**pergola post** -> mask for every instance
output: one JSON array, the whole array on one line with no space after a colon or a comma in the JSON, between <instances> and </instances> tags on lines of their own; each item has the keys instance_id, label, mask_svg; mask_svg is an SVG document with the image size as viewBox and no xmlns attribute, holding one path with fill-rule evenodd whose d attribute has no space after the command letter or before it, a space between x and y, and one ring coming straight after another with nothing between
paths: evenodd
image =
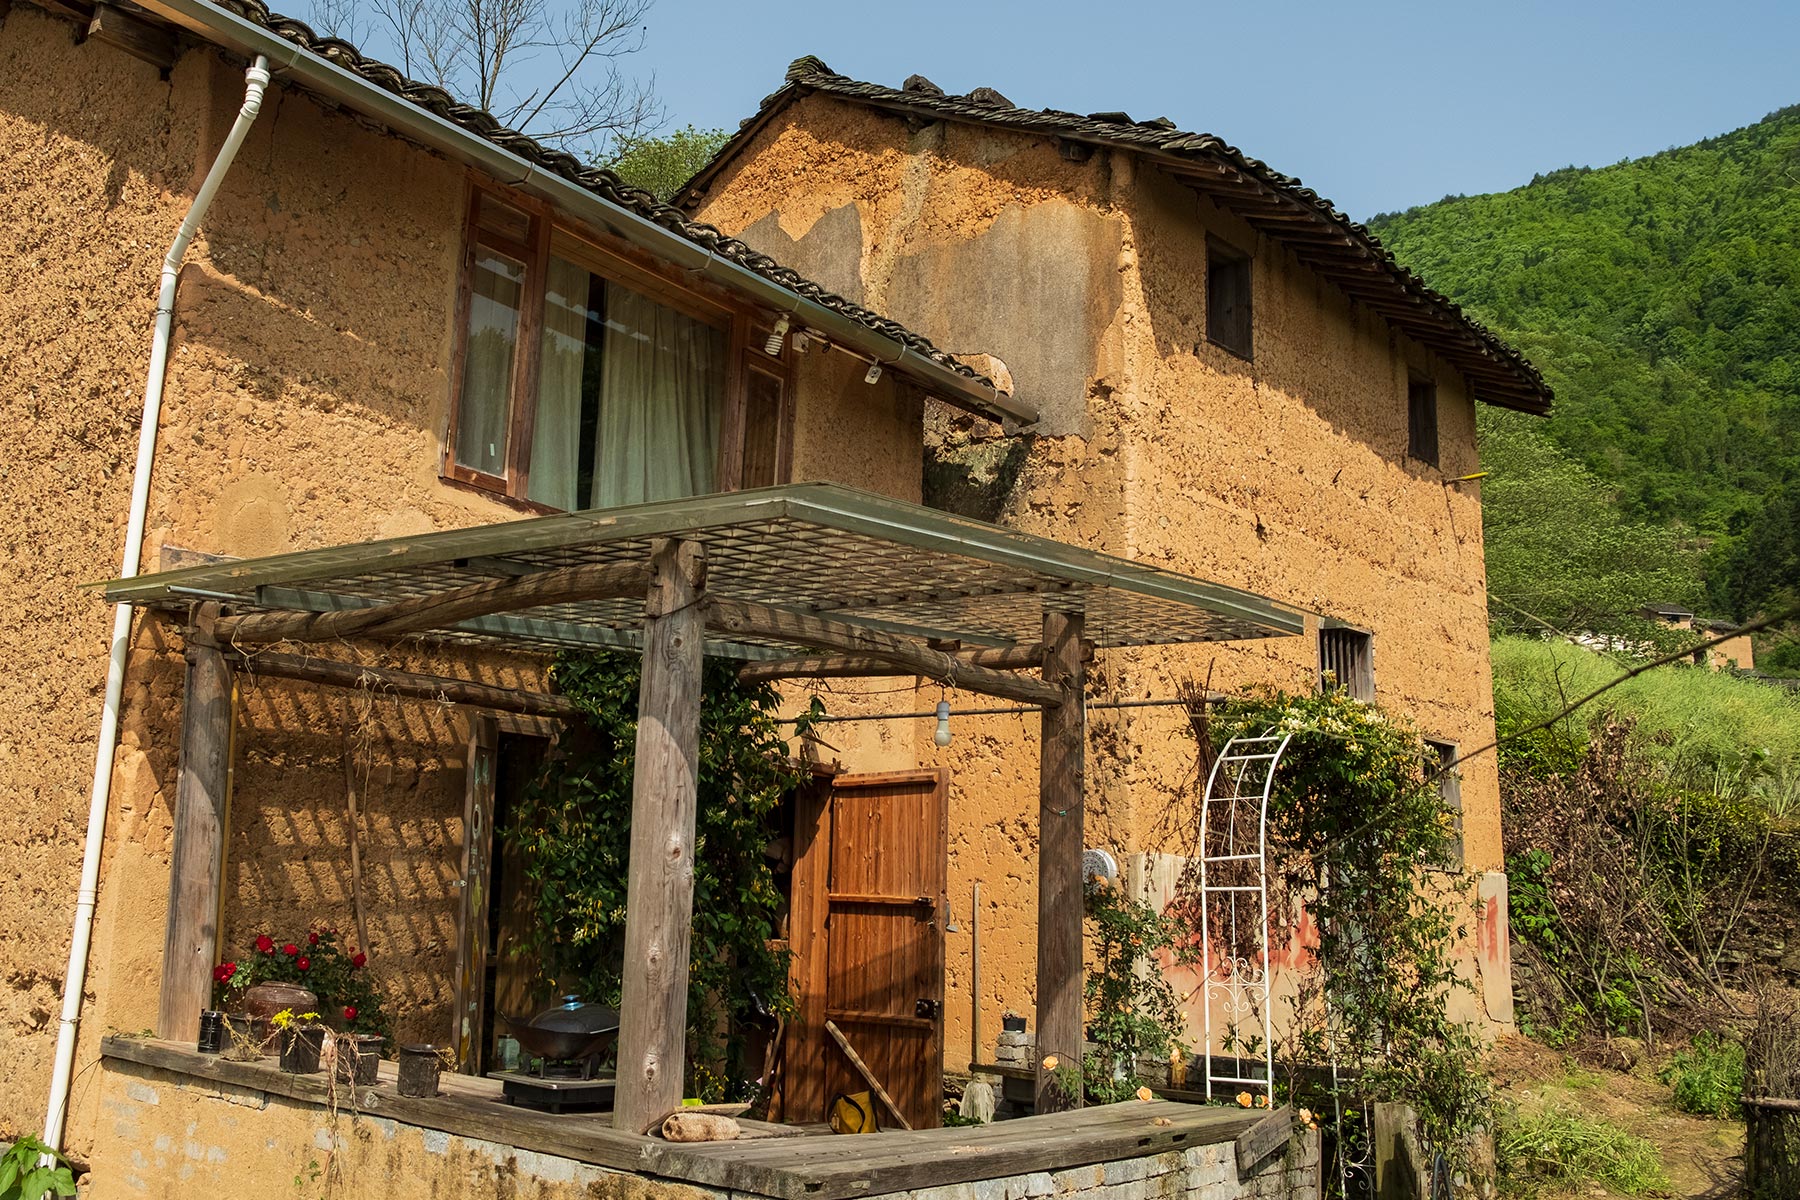
<instances>
[{"instance_id":1,"label":"pergola post","mask_svg":"<svg viewBox=\"0 0 1800 1200\"><path fill-rule=\"evenodd\" d=\"M157 1029L163 1039L192 1043L197 1038L201 1011L210 1006L217 943L233 713L231 667L211 635L219 605L203 604L187 631L185 689L177 783L174 802L169 895Z\"/></svg>"},{"instance_id":2,"label":"pergola post","mask_svg":"<svg viewBox=\"0 0 1800 1200\"><path fill-rule=\"evenodd\" d=\"M699 543L665 539L655 544L647 600L634 770L626 930L614 1123L617 1129L639 1134L680 1106L683 1084L697 808L697 755L703 657L703 610L698 601L705 581L704 550Z\"/></svg>"},{"instance_id":3,"label":"pergola post","mask_svg":"<svg viewBox=\"0 0 1800 1200\"><path fill-rule=\"evenodd\" d=\"M1061 689L1061 702L1044 708L1041 719L1037 973L1037 1044L1040 1060L1036 1081L1036 1112L1044 1113L1082 1106L1081 1074L1084 1044L1083 947L1084 758L1085 754L1083 616L1049 611L1044 618L1043 678ZM1046 1071L1040 1063L1047 1054L1058 1058L1057 1072Z\"/></svg>"}]
</instances>

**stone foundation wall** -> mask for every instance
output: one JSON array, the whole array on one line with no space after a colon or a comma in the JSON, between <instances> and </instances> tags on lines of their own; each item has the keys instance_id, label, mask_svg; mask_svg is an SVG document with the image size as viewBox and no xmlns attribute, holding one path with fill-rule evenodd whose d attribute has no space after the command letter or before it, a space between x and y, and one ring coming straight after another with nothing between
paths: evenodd
<instances>
[{"instance_id":1,"label":"stone foundation wall","mask_svg":"<svg viewBox=\"0 0 1800 1200\"><path fill-rule=\"evenodd\" d=\"M628 1173L495 1142L412 1126L383 1116L330 1110L265 1092L110 1059L103 1066L98 1137L82 1194L89 1200L284 1195L310 1200L416 1200L440 1196L491 1196L522 1200L761 1200L758 1196ZM1231 1142L1125 1160L960 1183L874 1198L889 1200L908 1194L926 1200L1035 1200L1078 1196L1085 1200L1319 1200L1319 1141L1317 1132L1305 1132L1240 1181Z\"/></svg>"}]
</instances>

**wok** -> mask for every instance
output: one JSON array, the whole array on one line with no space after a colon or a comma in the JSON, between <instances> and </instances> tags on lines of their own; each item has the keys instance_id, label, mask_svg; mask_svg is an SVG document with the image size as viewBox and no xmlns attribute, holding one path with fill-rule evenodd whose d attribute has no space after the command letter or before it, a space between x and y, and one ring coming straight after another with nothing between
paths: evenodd
<instances>
[{"instance_id":1,"label":"wok","mask_svg":"<svg viewBox=\"0 0 1800 1200\"><path fill-rule=\"evenodd\" d=\"M497 1014L527 1053L544 1058L558 1060L577 1060L598 1056L609 1050L618 1036L619 1014L603 1005L586 1003L576 996L564 996L561 1002L527 1019Z\"/></svg>"}]
</instances>

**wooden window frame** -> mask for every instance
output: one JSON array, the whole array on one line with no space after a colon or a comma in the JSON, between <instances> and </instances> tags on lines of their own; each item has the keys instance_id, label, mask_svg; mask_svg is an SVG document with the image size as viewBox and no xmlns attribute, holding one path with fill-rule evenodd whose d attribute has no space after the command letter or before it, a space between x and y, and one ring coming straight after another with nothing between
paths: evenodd
<instances>
[{"instance_id":1,"label":"wooden window frame","mask_svg":"<svg viewBox=\"0 0 1800 1200\"><path fill-rule=\"evenodd\" d=\"M1460 873L1465 869L1466 855L1464 836L1464 816L1460 786L1461 782L1460 771L1450 767L1438 776L1438 786L1441 795L1455 814L1450 851L1445 860L1426 864L1432 869L1452 873ZM1459 752L1458 744L1450 741L1427 737L1424 743L1437 754L1440 770L1455 761Z\"/></svg>"},{"instance_id":2,"label":"wooden window frame","mask_svg":"<svg viewBox=\"0 0 1800 1200\"><path fill-rule=\"evenodd\" d=\"M529 469L534 424L547 270L554 239L575 243L570 261L675 310L721 329L727 335L726 379L714 484L719 492L734 491L740 486L749 376L752 369L780 381L780 425L776 434L776 482L788 482L791 465L795 402L792 338L784 339L779 355L771 356L762 349L777 317L716 285L695 281L686 273L631 246L615 236L560 216L552 206L481 177L471 177L466 190L462 253L455 310L448 411L439 471L442 481L471 488L531 512L561 511L529 498ZM517 343L507 404L507 445L504 476L469 468L457 461L476 255L484 245L525 263ZM530 221L529 241L523 243L479 227L479 203L485 196L525 213Z\"/></svg>"},{"instance_id":3,"label":"wooden window frame","mask_svg":"<svg viewBox=\"0 0 1800 1200\"><path fill-rule=\"evenodd\" d=\"M1209 234L1206 239L1205 309L1204 317L1207 341L1246 361L1254 360L1254 255ZM1241 330L1224 330L1217 312L1215 287L1218 283L1218 272L1223 269L1242 273ZM1233 334L1241 332L1241 341Z\"/></svg>"},{"instance_id":4,"label":"wooden window frame","mask_svg":"<svg viewBox=\"0 0 1800 1200\"><path fill-rule=\"evenodd\" d=\"M1408 439L1408 457L1436 468L1441 467L1441 446L1437 384L1433 379L1409 376L1407 389Z\"/></svg>"},{"instance_id":5,"label":"wooden window frame","mask_svg":"<svg viewBox=\"0 0 1800 1200\"><path fill-rule=\"evenodd\" d=\"M1371 632L1339 622L1327 621L1321 625L1316 642L1319 655L1319 678L1321 690L1326 688L1326 672L1331 671L1336 681L1336 685L1358 700L1373 703L1375 699L1375 685L1373 661L1374 638ZM1343 650L1328 650L1327 641L1340 641L1347 647L1351 638L1360 639L1360 662L1356 664L1355 678L1345 679L1334 667L1334 660L1342 662Z\"/></svg>"}]
</instances>

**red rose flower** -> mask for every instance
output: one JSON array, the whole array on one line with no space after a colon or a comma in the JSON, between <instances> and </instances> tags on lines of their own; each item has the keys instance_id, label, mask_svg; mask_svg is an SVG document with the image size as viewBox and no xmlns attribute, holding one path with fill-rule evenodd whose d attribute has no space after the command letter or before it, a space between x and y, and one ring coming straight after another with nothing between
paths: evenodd
<instances>
[{"instance_id":1,"label":"red rose flower","mask_svg":"<svg viewBox=\"0 0 1800 1200\"><path fill-rule=\"evenodd\" d=\"M310 965L310 959L305 956L299 956L296 961L297 968L302 971L309 969Z\"/></svg>"},{"instance_id":2,"label":"red rose flower","mask_svg":"<svg viewBox=\"0 0 1800 1200\"><path fill-rule=\"evenodd\" d=\"M354 1022L357 1016L357 1009L353 1006L345 1006L342 1011L345 1022Z\"/></svg>"},{"instance_id":3,"label":"red rose flower","mask_svg":"<svg viewBox=\"0 0 1800 1200\"><path fill-rule=\"evenodd\" d=\"M297 945L293 943L288 943L283 945L282 952L291 958L299 953Z\"/></svg>"},{"instance_id":4,"label":"red rose flower","mask_svg":"<svg viewBox=\"0 0 1800 1200\"><path fill-rule=\"evenodd\" d=\"M272 951L274 947L273 939L267 934L258 937L255 944L257 951L264 953L268 953Z\"/></svg>"},{"instance_id":5,"label":"red rose flower","mask_svg":"<svg viewBox=\"0 0 1800 1200\"><path fill-rule=\"evenodd\" d=\"M365 953L359 952L352 956L350 960L354 968L363 968L366 964L367 958Z\"/></svg>"},{"instance_id":6,"label":"red rose flower","mask_svg":"<svg viewBox=\"0 0 1800 1200\"><path fill-rule=\"evenodd\" d=\"M223 983L229 980L237 969L235 962L224 962L215 967L213 975L215 982Z\"/></svg>"},{"instance_id":7,"label":"red rose flower","mask_svg":"<svg viewBox=\"0 0 1800 1200\"><path fill-rule=\"evenodd\" d=\"M314 946L318 945L320 940L318 932L309 932L308 937L309 944Z\"/></svg>"}]
</instances>

